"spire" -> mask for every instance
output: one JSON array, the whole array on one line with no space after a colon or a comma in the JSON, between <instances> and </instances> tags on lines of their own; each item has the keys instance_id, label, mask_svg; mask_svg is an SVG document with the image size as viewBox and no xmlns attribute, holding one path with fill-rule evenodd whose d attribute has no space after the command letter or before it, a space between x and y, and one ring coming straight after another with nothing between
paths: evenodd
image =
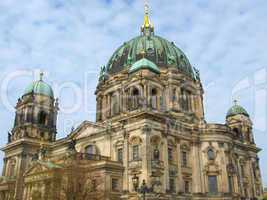
<instances>
[{"instance_id":1,"label":"spire","mask_svg":"<svg viewBox=\"0 0 267 200\"><path fill-rule=\"evenodd\" d=\"M144 0L144 23L141 28L141 31L143 35L147 35L148 36L152 34L154 34L154 27L150 21L149 18L149 5L148 0Z\"/></svg>"}]
</instances>

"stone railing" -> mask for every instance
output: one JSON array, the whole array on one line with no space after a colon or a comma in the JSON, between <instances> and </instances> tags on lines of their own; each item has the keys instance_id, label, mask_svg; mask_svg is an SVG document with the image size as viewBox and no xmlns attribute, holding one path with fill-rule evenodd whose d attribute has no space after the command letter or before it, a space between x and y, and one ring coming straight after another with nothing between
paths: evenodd
<instances>
[{"instance_id":1,"label":"stone railing","mask_svg":"<svg viewBox=\"0 0 267 200\"><path fill-rule=\"evenodd\" d=\"M80 153L76 153L75 155L76 159L81 160L85 160L100 161L109 161L111 160L110 157L100 155L94 154Z\"/></svg>"},{"instance_id":2,"label":"stone railing","mask_svg":"<svg viewBox=\"0 0 267 200\"><path fill-rule=\"evenodd\" d=\"M129 162L129 167L132 168L142 168L142 160L140 159L138 160L133 160Z\"/></svg>"},{"instance_id":3,"label":"stone railing","mask_svg":"<svg viewBox=\"0 0 267 200\"><path fill-rule=\"evenodd\" d=\"M152 168L164 168L164 162L159 160L152 160L151 162Z\"/></svg>"}]
</instances>

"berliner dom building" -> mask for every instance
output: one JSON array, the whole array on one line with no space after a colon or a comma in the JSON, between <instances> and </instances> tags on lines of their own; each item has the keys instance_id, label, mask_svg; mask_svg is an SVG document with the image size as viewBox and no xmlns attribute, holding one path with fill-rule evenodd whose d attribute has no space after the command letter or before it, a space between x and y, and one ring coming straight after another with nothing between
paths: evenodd
<instances>
[{"instance_id":1,"label":"berliner dom building","mask_svg":"<svg viewBox=\"0 0 267 200\"><path fill-rule=\"evenodd\" d=\"M59 100L55 99L52 88L43 79L42 74L39 80L29 85L17 103L16 108L14 127L8 136L8 144L2 148L5 154L3 172L0 181L0 200L65 200L78 200L95 199L116 200L121 199L176 200L234 200L257 199L261 197L263 193L258 154L260 150L255 144L253 136L253 124L247 111L235 102L226 114L226 120L224 124L215 124L206 122L203 107L203 90L199 71L192 66L184 53L173 43L157 35L146 11L144 21L140 35L125 43L117 49L108 62L106 66L100 69L99 82L96 89L96 122L85 121L64 138L57 140L57 115L59 111Z\"/></svg>"}]
</instances>

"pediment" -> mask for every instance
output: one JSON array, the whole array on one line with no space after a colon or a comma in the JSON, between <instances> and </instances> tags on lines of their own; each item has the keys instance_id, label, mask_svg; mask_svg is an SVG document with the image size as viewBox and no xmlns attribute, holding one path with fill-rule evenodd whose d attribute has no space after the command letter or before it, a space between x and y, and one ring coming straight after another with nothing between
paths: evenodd
<instances>
[{"instance_id":1,"label":"pediment","mask_svg":"<svg viewBox=\"0 0 267 200\"><path fill-rule=\"evenodd\" d=\"M95 134L99 132L101 132L105 130L105 126L101 126L91 122L85 121L87 122L83 122L77 129L72 132L74 133L71 133L70 137L73 139L78 139L90 136L91 135Z\"/></svg>"},{"instance_id":2,"label":"pediment","mask_svg":"<svg viewBox=\"0 0 267 200\"><path fill-rule=\"evenodd\" d=\"M57 168L62 168L62 167L53 163L49 162L40 161L36 161L25 173L25 176L27 176L35 174L41 173Z\"/></svg>"},{"instance_id":3,"label":"pediment","mask_svg":"<svg viewBox=\"0 0 267 200\"><path fill-rule=\"evenodd\" d=\"M25 174L26 176L34 174L41 173L48 170L48 168L44 166L39 163L37 163L35 164L28 169Z\"/></svg>"}]
</instances>

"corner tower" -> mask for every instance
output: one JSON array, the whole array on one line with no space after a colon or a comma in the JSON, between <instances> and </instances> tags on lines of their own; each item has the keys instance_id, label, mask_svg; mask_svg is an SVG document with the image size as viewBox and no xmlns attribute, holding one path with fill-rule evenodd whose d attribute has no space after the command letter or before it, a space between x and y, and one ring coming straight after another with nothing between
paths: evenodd
<instances>
[{"instance_id":1,"label":"corner tower","mask_svg":"<svg viewBox=\"0 0 267 200\"><path fill-rule=\"evenodd\" d=\"M14 191L8 194L17 199L22 198L21 184L23 183L22 177L34 155L39 151L41 144L48 145L56 140L56 128L58 108L58 100L55 99L53 91L50 85L43 81L43 73L41 73L39 80L32 83L26 88L24 93L20 99L19 97L16 107L16 112L13 130L8 135L8 144L2 149L5 154L3 171L2 175L10 181Z\"/></svg>"}]
</instances>

